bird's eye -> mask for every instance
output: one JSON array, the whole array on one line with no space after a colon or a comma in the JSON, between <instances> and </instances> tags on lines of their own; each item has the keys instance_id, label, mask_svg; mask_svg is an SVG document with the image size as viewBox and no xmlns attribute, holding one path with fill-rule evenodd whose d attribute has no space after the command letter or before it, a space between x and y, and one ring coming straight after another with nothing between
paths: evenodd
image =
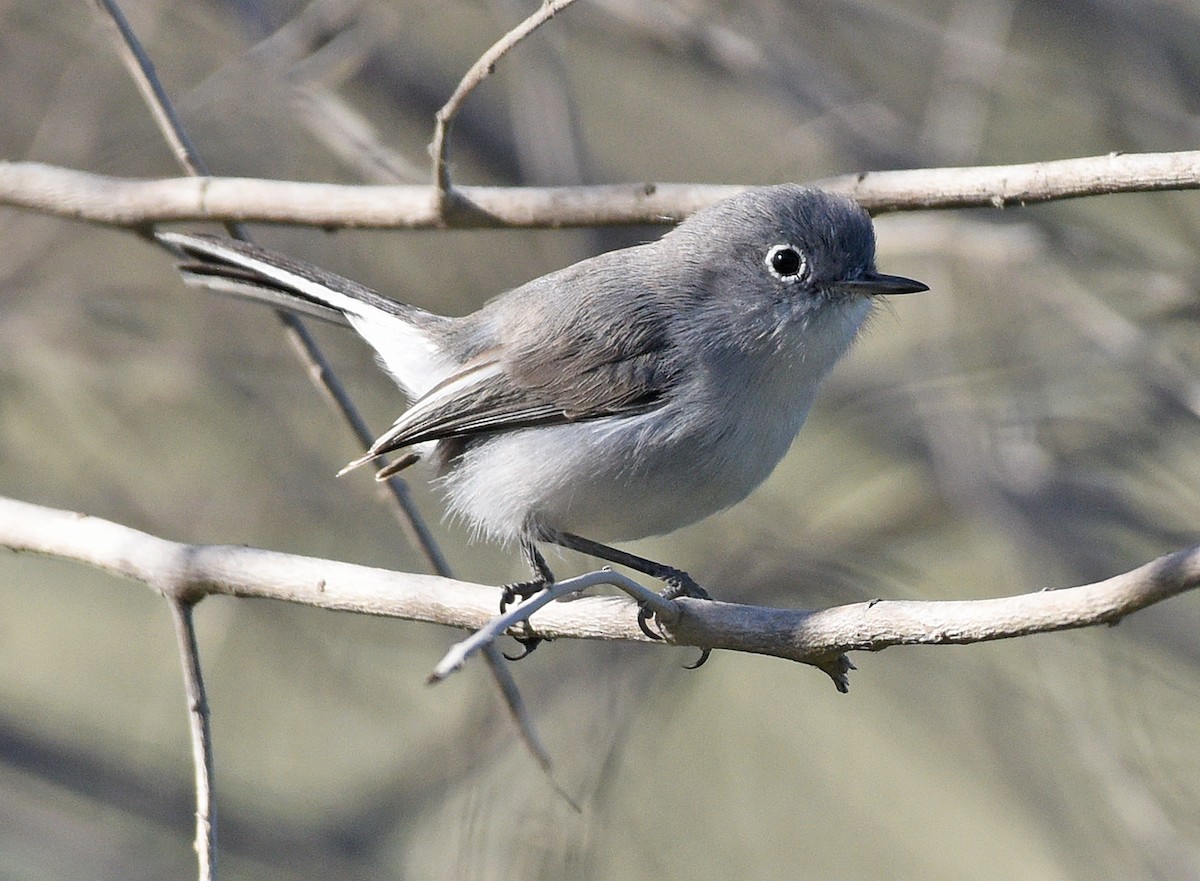
<instances>
[{"instance_id":1,"label":"bird's eye","mask_svg":"<svg viewBox=\"0 0 1200 881\"><path fill-rule=\"evenodd\" d=\"M792 244L779 244L772 247L766 255L765 263L773 275L785 283L792 283L801 279L805 273L807 266L807 262L801 251Z\"/></svg>"}]
</instances>

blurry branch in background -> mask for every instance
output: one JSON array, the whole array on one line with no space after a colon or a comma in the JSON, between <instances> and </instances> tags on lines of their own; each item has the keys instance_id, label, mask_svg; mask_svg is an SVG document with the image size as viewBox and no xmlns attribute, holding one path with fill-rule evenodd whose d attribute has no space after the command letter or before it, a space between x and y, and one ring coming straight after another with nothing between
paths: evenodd
<instances>
[{"instance_id":1,"label":"blurry branch in background","mask_svg":"<svg viewBox=\"0 0 1200 881\"><path fill-rule=\"evenodd\" d=\"M710 204L747 188L739 185L640 183L553 187L456 186L454 211L442 215L436 188L419 185L347 185L217 177L150 180L123 179L31 162L0 162L0 204L112 226L137 227L177 221L258 222L334 228L414 229L502 227L557 228L614 225L672 224ZM815 181L813 185L852 196L873 213L916 210L1022 205L1105 194L1200 189L1200 150L1165 153L1119 154L1013 165L864 172Z\"/></svg>"},{"instance_id":2,"label":"blurry branch in background","mask_svg":"<svg viewBox=\"0 0 1200 881\"><path fill-rule=\"evenodd\" d=\"M823 669L843 692L851 666L843 655L851 651L878 651L894 645L966 644L1118 622L1131 613L1200 586L1200 550L1198 546L1167 555L1131 571L1094 584L993 599L964 601L877 601L844 605L818 611L790 610L693 599L675 600L675 621L665 626L666 644L762 654L805 663ZM477 631L493 621L501 589L436 577L404 573L244 547L192 545L172 542L99 518L0 497L0 547L82 562L113 574L141 581L175 602L191 605L209 595L267 598L312 606L444 625ZM527 625L542 637L633 641L656 645L640 628L636 603L620 597L587 597L543 606L530 617ZM583 577L575 583L622 582L619 576L606 572Z\"/></svg>"}]
</instances>

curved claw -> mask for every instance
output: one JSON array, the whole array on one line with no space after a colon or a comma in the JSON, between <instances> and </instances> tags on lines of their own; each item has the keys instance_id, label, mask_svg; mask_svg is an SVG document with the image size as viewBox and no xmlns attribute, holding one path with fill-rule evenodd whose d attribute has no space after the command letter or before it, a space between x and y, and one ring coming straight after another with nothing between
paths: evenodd
<instances>
[{"instance_id":1,"label":"curved claw","mask_svg":"<svg viewBox=\"0 0 1200 881\"><path fill-rule=\"evenodd\" d=\"M507 653L502 653L505 658L511 662L519 661L527 657L537 648L540 643L545 639L541 637L534 636L532 637L513 637L522 645L522 651L516 655L510 655Z\"/></svg>"},{"instance_id":2,"label":"curved claw","mask_svg":"<svg viewBox=\"0 0 1200 881\"><path fill-rule=\"evenodd\" d=\"M708 648L703 648L699 657L696 661L690 664L685 664L683 669L693 670L697 669L705 664L711 656L712 650Z\"/></svg>"},{"instance_id":3,"label":"curved claw","mask_svg":"<svg viewBox=\"0 0 1200 881\"><path fill-rule=\"evenodd\" d=\"M653 612L644 606L640 606L638 614L638 623L640 628L645 635L651 639L661 641L663 637L649 628L649 621L653 616Z\"/></svg>"},{"instance_id":4,"label":"curved claw","mask_svg":"<svg viewBox=\"0 0 1200 881\"><path fill-rule=\"evenodd\" d=\"M516 593L512 588L512 585L505 585L502 591L499 603L499 611L501 615L506 613L510 605L512 605L517 598Z\"/></svg>"}]
</instances>

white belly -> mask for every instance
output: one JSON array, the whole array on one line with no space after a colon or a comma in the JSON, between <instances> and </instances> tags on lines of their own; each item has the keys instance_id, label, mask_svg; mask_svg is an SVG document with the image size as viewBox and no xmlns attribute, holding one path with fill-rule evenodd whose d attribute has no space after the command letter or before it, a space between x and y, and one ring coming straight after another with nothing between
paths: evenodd
<instances>
[{"instance_id":1,"label":"white belly","mask_svg":"<svg viewBox=\"0 0 1200 881\"><path fill-rule=\"evenodd\" d=\"M796 432L749 447L742 457L715 452L697 435L674 439L655 437L661 433L647 424L654 419L654 413L620 420L608 420L520 431L471 448L446 480L452 509L491 538L506 541L519 537L528 525L539 525L607 542L630 540L675 530L740 501L771 472Z\"/></svg>"},{"instance_id":2,"label":"white belly","mask_svg":"<svg viewBox=\"0 0 1200 881\"><path fill-rule=\"evenodd\" d=\"M538 525L604 542L631 540L672 531L740 502L769 475L797 436L820 381L849 344L870 307L845 309L834 333L821 335L828 345L816 350L788 344L758 374L717 365L688 385L691 392L650 413L506 433L470 447L444 478L452 512L492 539L510 542Z\"/></svg>"}]
</instances>

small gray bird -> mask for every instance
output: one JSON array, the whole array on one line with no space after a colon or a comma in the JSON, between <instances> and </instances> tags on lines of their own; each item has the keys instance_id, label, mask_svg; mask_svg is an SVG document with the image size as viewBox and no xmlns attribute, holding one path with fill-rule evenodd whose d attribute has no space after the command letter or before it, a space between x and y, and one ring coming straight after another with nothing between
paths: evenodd
<instances>
[{"instance_id":1,"label":"small gray bird","mask_svg":"<svg viewBox=\"0 0 1200 881\"><path fill-rule=\"evenodd\" d=\"M180 267L187 281L351 326L368 342L413 403L349 470L395 450L406 453L379 473L380 479L425 456L431 460L448 495L450 511L492 540L520 543L535 580L509 588L505 602L543 588L554 579L536 545L545 541L635 569L669 584L668 595L703 594L685 572L603 545L660 534L700 520L743 499L770 474L801 428L822 379L848 347L871 310L874 297L928 290L921 282L876 272L874 231L869 215L851 199L793 184L748 190L697 213L657 241L595 256L500 295L469 316L448 318L388 299L354 282L243 242L204 235L161 233L158 239L188 260Z\"/></svg>"}]
</instances>

